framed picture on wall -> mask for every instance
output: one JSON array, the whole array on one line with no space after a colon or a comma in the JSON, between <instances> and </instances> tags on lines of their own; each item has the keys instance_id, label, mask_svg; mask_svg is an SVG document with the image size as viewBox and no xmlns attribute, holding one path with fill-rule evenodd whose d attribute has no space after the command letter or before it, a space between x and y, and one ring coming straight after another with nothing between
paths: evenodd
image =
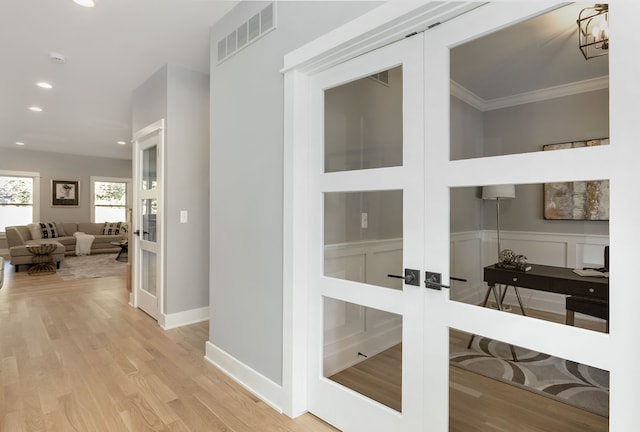
<instances>
[{"instance_id":1,"label":"framed picture on wall","mask_svg":"<svg viewBox=\"0 0 640 432\"><path fill-rule=\"evenodd\" d=\"M71 180L52 180L52 207L75 207L79 206L79 181Z\"/></svg>"},{"instance_id":2,"label":"framed picture on wall","mask_svg":"<svg viewBox=\"0 0 640 432\"><path fill-rule=\"evenodd\" d=\"M609 220L609 179L567 182L544 183L544 220L593 220L604 221ZM592 140L545 145L543 151L606 145L610 144L608 138Z\"/></svg>"}]
</instances>

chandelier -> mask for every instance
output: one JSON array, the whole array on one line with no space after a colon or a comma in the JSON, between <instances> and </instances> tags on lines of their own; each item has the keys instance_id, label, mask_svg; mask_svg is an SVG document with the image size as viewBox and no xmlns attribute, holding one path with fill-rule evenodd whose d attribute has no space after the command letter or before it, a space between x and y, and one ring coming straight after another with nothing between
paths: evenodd
<instances>
[{"instance_id":1,"label":"chandelier","mask_svg":"<svg viewBox=\"0 0 640 432\"><path fill-rule=\"evenodd\" d=\"M577 21L579 42L579 48L586 60L608 54L609 44L608 4L596 4L595 6L585 8L581 10Z\"/></svg>"}]
</instances>

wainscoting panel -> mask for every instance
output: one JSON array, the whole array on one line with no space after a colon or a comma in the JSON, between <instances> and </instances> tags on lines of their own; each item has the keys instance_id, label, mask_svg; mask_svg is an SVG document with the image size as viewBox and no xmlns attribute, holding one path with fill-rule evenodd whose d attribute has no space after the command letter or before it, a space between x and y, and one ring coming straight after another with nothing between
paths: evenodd
<instances>
[{"instance_id":1,"label":"wainscoting panel","mask_svg":"<svg viewBox=\"0 0 640 432\"><path fill-rule=\"evenodd\" d=\"M327 298L324 302L324 375L329 376L364 360L358 353L362 353L369 357L379 353L401 342L402 334L402 319L394 314ZM388 278L389 268L402 274L402 239L391 239L378 241L355 242L345 244L329 245L325 247L325 275L332 277L397 289L402 289L402 280Z\"/></svg>"},{"instance_id":2,"label":"wainscoting panel","mask_svg":"<svg viewBox=\"0 0 640 432\"><path fill-rule=\"evenodd\" d=\"M336 373L364 359L356 354L362 352L372 356L400 342L402 329L401 319L393 314L329 300L325 304L325 373ZM501 247L511 249L517 254L525 255L530 263L575 268L604 265L604 248L609 242L608 236L575 234L501 231ZM351 280L402 289L401 281L388 281L386 275L386 268L396 268L402 272L402 239L380 241L358 242L348 244L330 245L325 248L325 274ZM451 276L467 279L467 282L451 281L450 299L471 304L480 304L488 287L483 281L483 267L497 262L497 240L495 231L471 231L451 234L450 241ZM565 296L520 288L520 293L525 307L561 314L565 314ZM517 309L517 301L513 289L509 288L504 302Z\"/></svg>"},{"instance_id":3,"label":"wainscoting panel","mask_svg":"<svg viewBox=\"0 0 640 432\"><path fill-rule=\"evenodd\" d=\"M477 304L481 303L484 290L482 258L483 254L483 238L481 230L480 231L467 232L455 233L451 235L450 246L450 275L459 278L467 279L467 282L454 281L450 281L451 290L449 299L472 304Z\"/></svg>"}]
</instances>

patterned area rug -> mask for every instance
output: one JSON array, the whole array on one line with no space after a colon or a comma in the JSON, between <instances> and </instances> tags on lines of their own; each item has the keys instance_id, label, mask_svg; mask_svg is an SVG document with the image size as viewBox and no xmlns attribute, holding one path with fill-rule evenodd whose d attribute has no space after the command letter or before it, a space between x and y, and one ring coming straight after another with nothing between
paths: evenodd
<instances>
[{"instance_id":1,"label":"patterned area rug","mask_svg":"<svg viewBox=\"0 0 640 432\"><path fill-rule=\"evenodd\" d=\"M609 372L603 370L544 354L514 346L518 362L513 361L508 344L476 336L470 350L466 348L468 340L450 347L450 360L452 365L538 393L608 418L609 408Z\"/></svg>"},{"instance_id":2,"label":"patterned area rug","mask_svg":"<svg viewBox=\"0 0 640 432\"><path fill-rule=\"evenodd\" d=\"M126 273L126 262L115 261L116 253L104 253L86 256L65 256L58 271L58 275L65 281L69 280L80 279L96 278L114 276L124 276Z\"/></svg>"}]
</instances>

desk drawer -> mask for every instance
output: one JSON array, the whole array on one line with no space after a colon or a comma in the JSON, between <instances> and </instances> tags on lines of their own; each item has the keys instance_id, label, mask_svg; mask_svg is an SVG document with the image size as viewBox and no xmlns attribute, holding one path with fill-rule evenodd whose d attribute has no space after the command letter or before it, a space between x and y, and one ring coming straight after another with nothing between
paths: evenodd
<instances>
[{"instance_id":1,"label":"desk drawer","mask_svg":"<svg viewBox=\"0 0 640 432\"><path fill-rule=\"evenodd\" d=\"M484 269L484 278L486 282L490 283L510 285L526 288L530 288L545 291L549 291L551 287L550 280L548 277L538 275L520 271L515 271L488 267Z\"/></svg>"},{"instance_id":2,"label":"desk drawer","mask_svg":"<svg viewBox=\"0 0 640 432\"><path fill-rule=\"evenodd\" d=\"M490 266L484 268L484 280L489 284L502 284L567 295L573 295L590 298L595 298L608 300L608 280L599 278L580 277L574 274L568 269L553 268L544 266L539 266L530 272L523 272Z\"/></svg>"}]
</instances>

